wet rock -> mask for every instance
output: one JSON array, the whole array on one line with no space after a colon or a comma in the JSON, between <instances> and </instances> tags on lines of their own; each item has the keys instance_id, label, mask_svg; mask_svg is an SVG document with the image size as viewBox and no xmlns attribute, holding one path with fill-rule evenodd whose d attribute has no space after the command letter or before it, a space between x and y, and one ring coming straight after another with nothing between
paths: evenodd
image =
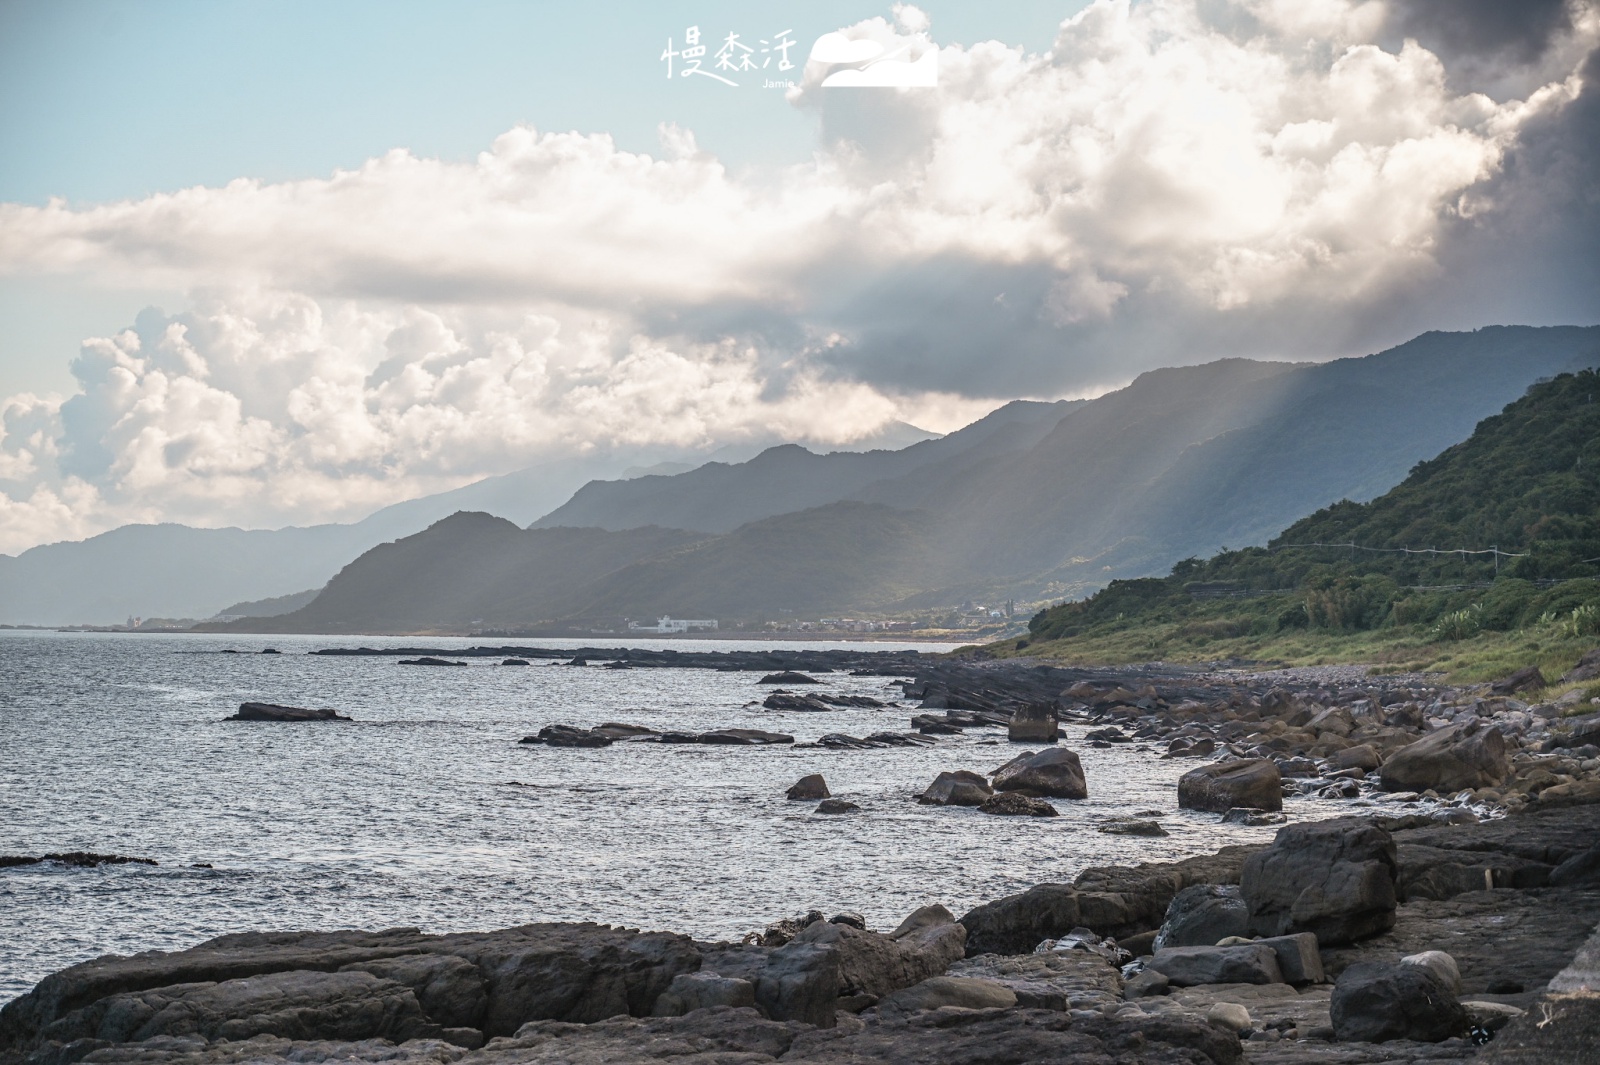
<instances>
[{"instance_id":1,"label":"wet rock","mask_svg":"<svg viewBox=\"0 0 1600 1065\"><path fill-rule=\"evenodd\" d=\"M890 994L882 999L878 1006L880 1013L895 1011L905 1012L953 1007L968 1009L1010 1008L1018 1004L1018 995L1003 984L987 980L967 977L937 976Z\"/></svg>"},{"instance_id":2,"label":"wet rock","mask_svg":"<svg viewBox=\"0 0 1600 1065\"><path fill-rule=\"evenodd\" d=\"M1063 747L1057 747L1033 754L1024 753L996 771L993 777L993 789L998 792L1017 792L1033 797L1079 799L1087 798L1088 793L1081 763L1077 753Z\"/></svg>"},{"instance_id":3,"label":"wet rock","mask_svg":"<svg viewBox=\"0 0 1600 1065\"><path fill-rule=\"evenodd\" d=\"M941 772L924 792L917 798L922 804L941 805L979 806L992 795L993 791L986 778L974 772L960 770L952 772Z\"/></svg>"},{"instance_id":4,"label":"wet rock","mask_svg":"<svg viewBox=\"0 0 1600 1065\"><path fill-rule=\"evenodd\" d=\"M1437 949L1404 956L1400 959L1401 964L1418 966L1427 970L1445 987L1453 994L1459 994L1461 990L1461 975L1456 960L1448 953Z\"/></svg>"},{"instance_id":5,"label":"wet rock","mask_svg":"<svg viewBox=\"0 0 1600 1065\"><path fill-rule=\"evenodd\" d=\"M698 733L667 732L660 735L660 743L696 743L714 745L754 746L790 744L794 742L794 736L751 729L730 728Z\"/></svg>"},{"instance_id":6,"label":"wet rock","mask_svg":"<svg viewBox=\"0 0 1600 1065\"><path fill-rule=\"evenodd\" d=\"M778 691L769 694L763 701L762 706L768 710L791 712L833 712L836 708L816 695Z\"/></svg>"},{"instance_id":7,"label":"wet rock","mask_svg":"<svg viewBox=\"0 0 1600 1065\"><path fill-rule=\"evenodd\" d=\"M1270 811L1282 810L1281 775L1277 767L1269 758L1252 758L1210 764L1190 771L1180 778L1178 790L1180 808L1223 812L1236 807L1247 807Z\"/></svg>"},{"instance_id":8,"label":"wet rock","mask_svg":"<svg viewBox=\"0 0 1600 1065\"><path fill-rule=\"evenodd\" d=\"M341 715L331 708L310 709L257 702L246 702L241 704L237 712L224 720L235 721L306 722L313 721L351 721L350 717Z\"/></svg>"},{"instance_id":9,"label":"wet rock","mask_svg":"<svg viewBox=\"0 0 1600 1065\"><path fill-rule=\"evenodd\" d=\"M735 978L724 978L713 972L701 971L676 975L666 990L657 999L652 1009L652 1016L681 1016L694 1010L718 1007L755 1007L755 988L749 981Z\"/></svg>"},{"instance_id":10,"label":"wet rock","mask_svg":"<svg viewBox=\"0 0 1600 1065\"><path fill-rule=\"evenodd\" d=\"M1059 813L1051 804L1044 800L1013 792L1002 792L988 798L978 806L980 812L994 815L1011 816L1054 817Z\"/></svg>"},{"instance_id":11,"label":"wet rock","mask_svg":"<svg viewBox=\"0 0 1600 1065\"><path fill-rule=\"evenodd\" d=\"M509 658L502 661L499 665L512 667L519 666L531 666L527 660L515 658Z\"/></svg>"},{"instance_id":12,"label":"wet rock","mask_svg":"<svg viewBox=\"0 0 1600 1065\"><path fill-rule=\"evenodd\" d=\"M340 972L365 972L381 979L391 980L411 988L428 1019L444 1027L482 1029L488 1005L487 987L477 966L464 958L449 954L409 954L348 964Z\"/></svg>"},{"instance_id":13,"label":"wet rock","mask_svg":"<svg viewBox=\"0 0 1600 1065\"><path fill-rule=\"evenodd\" d=\"M1505 781L1510 771L1505 738L1501 732L1475 720L1462 724L1450 725L1390 754L1380 770L1381 787L1391 792L1436 790L1441 793L1498 786Z\"/></svg>"},{"instance_id":14,"label":"wet rock","mask_svg":"<svg viewBox=\"0 0 1600 1065\"><path fill-rule=\"evenodd\" d=\"M926 714L914 716L910 722L911 727L924 734L933 735L958 735L963 733L963 728L944 718Z\"/></svg>"},{"instance_id":15,"label":"wet rock","mask_svg":"<svg viewBox=\"0 0 1600 1065\"><path fill-rule=\"evenodd\" d=\"M1170 835L1158 822L1138 819L1124 819L1111 821L1097 826L1097 831L1108 834L1154 837L1164 837Z\"/></svg>"},{"instance_id":16,"label":"wet rock","mask_svg":"<svg viewBox=\"0 0 1600 1065\"><path fill-rule=\"evenodd\" d=\"M858 812L862 809L858 804L843 799L829 798L821 802L815 810L817 814L834 815L841 815Z\"/></svg>"},{"instance_id":17,"label":"wet rock","mask_svg":"<svg viewBox=\"0 0 1600 1065\"><path fill-rule=\"evenodd\" d=\"M412 666L430 666L463 667L468 664L460 661L448 660L430 656L423 656L418 658L402 659L397 664Z\"/></svg>"},{"instance_id":18,"label":"wet rock","mask_svg":"<svg viewBox=\"0 0 1600 1065\"><path fill-rule=\"evenodd\" d=\"M810 774L803 777L790 787L786 793L786 799L793 801L816 801L830 798L831 794L827 787L824 777L820 774Z\"/></svg>"},{"instance_id":19,"label":"wet rock","mask_svg":"<svg viewBox=\"0 0 1600 1065\"><path fill-rule=\"evenodd\" d=\"M1341 819L1282 828L1270 847L1247 858L1241 872L1241 893L1250 911L1250 933L1269 937L1311 931L1323 945L1345 944L1388 930L1395 921L1397 861L1392 835L1371 822L1358 819Z\"/></svg>"},{"instance_id":20,"label":"wet rock","mask_svg":"<svg viewBox=\"0 0 1600 1065\"><path fill-rule=\"evenodd\" d=\"M1274 824L1284 824L1287 819L1283 813L1240 807L1229 809L1222 817L1222 824L1235 824L1256 827Z\"/></svg>"},{"instance_id":21,"label":"wet rock","mask_svg":"<svg viewBox=\"0 0 1600 1065\"><path fill-rule=\"evenodd\" d=\"M615 741L656 739L661 735L658 731L647 727L617 722L606 722L590 730L596 734L608 737Z\"/></svg>"},{"instance_id":22,"label":"wet rock","mask_svg":"<svg viewBox=\"0 0 1600 1065\"><path fill-rule=\"evenodd\" d=\"M1259 943L1251 943L1231 946L1188 946L1163 948L1156 951L1148 967L1165 975L1172 985L1182 987L1197 985L1228 983L1265 984L1285 982L1274 949Z\"/></svg>"},{"instance_id":23,"label":"wet rock","mask_svg":"<svg viewBox=\"0 0 1600 1065\"><path fill-rule=\"evenodd\" d=\"M610 746L614 741L612 737L596 731L567 725L552 725L542 728L536 736L524 738L520 743L538 743L557 748L600 748Z\"/></svg>"},{"instance_id":24,"label":"wet rock","mask_svg":"<svg viewBox=\"0 0 1600 1065\"><path fill-rule=\"evenodd\" d=\"M787 670L765 675L759 680L757 684L775 684L779 685L796 684L817 684L822 683L815 678L797 671Z\"/></svg>"},{"instance_id":25,"label":"wet rock","mask_svg":"<svg viewBox=\"0 0 1600 1065\"><path fill-rule=\"evenodd\" d=\"M1012 742L1037 743L1056 743L1060 735L1054 705L1047 703L1029 703L1016 711L1008 726L1008 739Z\"/></svg>"},{"instance_id":26,"label":"wet rock","mask_svg":"<svg viewBox=\"0 0 1600 1065\"><path fill-rule=\"evenodd\" d=\"M1382 1042L1399 1039L1434 1042L1465 1034L1470 1020L1456 997L1433 973L1421 966L1364 961L1350 966L1339 977L1332 995L1330 1013L1335 1034L1341 1041Z\"/></svg>"},{"instance_id":27,"label":"wet rock","mask_svg":"<svg viewBox=\"0 0 1600 1065\"><path fill-rule=\"evenodd\" d=\"M1153 944L1155 950L1183 946L1211 946L1228 937L1245 935L1249 919L1249 911L1236 885L1196 885L1183 889L1174 896Z\"/></svg>"},{"instance_id":28,"label":"wet rock","mask_svg":"<svg viewBox=\"0 0 1600 1065\"><path fill-rule=\"evenodd\" d=\"M96 867L102 865L114 865L133 864L157 866L158 862L152 859L90 852L74 851L49 853L39 856L28 856L8 855L0 856L0 868L5 868L48 863L84 868Z\"/></svg>"}]
</instances>

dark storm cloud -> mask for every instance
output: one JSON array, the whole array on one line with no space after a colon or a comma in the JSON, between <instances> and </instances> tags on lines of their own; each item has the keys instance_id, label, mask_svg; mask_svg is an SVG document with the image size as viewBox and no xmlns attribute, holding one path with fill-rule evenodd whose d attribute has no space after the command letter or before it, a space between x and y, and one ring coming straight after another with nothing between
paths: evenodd
<instances>
[{"instance_id":1,"label":"dark storm cloud","mask_svg":"<svg viewBox=\"0 0 1600 1065\"><path fill-rule=\"evenodd\" d=\"M1572 29L1571 14L1566 0L1392 0L1393 12L1391 30L1413 38L1447 59L1460 56L1493 57L1524 64L1539 58L1556 36Z\"/></svg>"}]
</instances>

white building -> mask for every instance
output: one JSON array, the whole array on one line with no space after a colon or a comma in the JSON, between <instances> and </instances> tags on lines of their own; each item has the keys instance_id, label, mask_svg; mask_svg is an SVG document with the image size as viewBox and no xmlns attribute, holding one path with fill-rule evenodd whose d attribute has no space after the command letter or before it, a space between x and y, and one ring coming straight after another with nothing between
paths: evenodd
<instances>
[{"instance_id":1,"label":"white building","mask_svg":"<svg viewBox=\"0 0 1600 1065\"><path fill-rule=\"evenodd\" d=\"M629 622L629 631L634 632L648 632L665 634L684 633L691 631L717 631L719 622L715 619L675 619L663 615L654 626L632 621Z\"/></svg>"}]
</instances>

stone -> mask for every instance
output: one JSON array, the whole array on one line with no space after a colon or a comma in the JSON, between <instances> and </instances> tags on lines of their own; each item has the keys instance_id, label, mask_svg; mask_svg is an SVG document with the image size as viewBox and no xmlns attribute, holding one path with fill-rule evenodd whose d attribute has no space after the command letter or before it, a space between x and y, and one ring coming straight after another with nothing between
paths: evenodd
<instances>
[{"instance_id":1,"label":"stone","mask_svg":"<svg viewBox=\"0 0 1600 1065\"><path fill-rule=\"evenodd\" d=\"M804 673L787 670L765 675L759 680L757 684L775 684L779 685L798 684L820 684L819 680Z\"/></svg>"},{"instance_id":2,"label":"stone","mask_svg":"<svg viewBox=\"0 0 1600 1065\"><path fill-rule=\"evenodd\" d=\"M1401 964L1418 966L1427 970L1445 987L1453 994L1459 995L1461 988L1461 975L1456 961L1449 953L1438 950L1431 950L1405 956L1400 959Z\"/></svg>"},{"instance_id":3,"label":"stone","mask_svg":"<svg viewBox=\"0 0 1600 1065\"><path fill-rule=\"evenodd\" d=\"M1297 986L1324 982L1326 976L1316 935L1309 933L1299 933L1292 935L1265 938L1255 941L1274 950L1285 982Z\"/></svg>"},{"instance_id":4,"label":"stone","mask_svg":"<svg viewBox=\"0 0 1600 1065\"><path fill-rule=\"evenodd\" d=\"M1275 952L1271 947L1256 943L1231 946L1189 946L1158 949L1147 966L1165 975L1173 986L1183 987L1196 985L1228 983L1257 984L1285 983Z\"/></svg>"},{"instance_id":5,"label":"stone","mask_svg":"<svg viewBox=\"0 0 1600 1065\"><path fill-rule=\"evenodd\" d=\"M680 1016L694 1010L718 1007L755 1007L755 989L748 980L722 977L715 973L703 970L699 972L679 974L656 1000L652 1010L652 1016Z\"/></svg>"},{"instance_id":6,"label":"stone","mask_svg":"<svg viewBox=\"0 0 1600 1065\"><path fill-rule=\"evenodd\" d=\"M1097 831L1108 834L1154 837L1162 837L1170 835L1158 822L1138 819L1121 819L1097 825Z\"/></svg>"},{"instance_id":7,"label":"stone","mask_svg":"<svg viewBox=\"0 0 1600 1065\"><path fill-rule=\"evenodd\" d=\"M1371 822L1352 818L1285 827L1279 830L1271 847L1247 857L1241 871L1241 893L1250 911L1249 932L1267 937L1311 931L1324 946L1345 944L1389 930L1395 922L1397 865L1395 845L1389 833Z\"/></svg>"},{"instance_id":8,"label":"stone","mask_svg":"<svg viewBox=\"0 0 1600 1065\"><path fill-rule=\"evenodd\" d=\"M312 721L351 721L350 717L339 714L331 708L309 709L257 702L243 702L235 714L223 720L234 721L307 722Z\"/></svg>"},{"instance_id":9,"label":"stone","mask_svg":"<svg viewBox=\"0 0 1600 1065\"><path fill-rule=\"evenodd\" d=\"M1047 703L1030 703L1016 711L1008 725L1008 739L1012 742L1037 743L1056 743L1060 735L1054 705Z\"/></svg>"},{"instance_id":10,"label":"stone","mask_svg":"<svg viewBox=\"0 0 1600 1065\"><path fill-rule=\"evenodd\" d=\"M819 803L814 813L828 815L842 815L861 811L861 807L856 803L836 798L829 798Z\"/></svg>"},{"instance_id":11,"label":"stone","mask_svg":"<svg viewBox=\"0 0 1600 1065\"><path fill-rule=\"evenodd\" d=\"M1130 1000L1147 997L1167 995L1169 991L1170 982L1164 974L1151 969L1145 969L1124 980L1124 996Z\"/></svg>"},{"instance_id":12,"label":"stone","mask_svg":"<svg viewBox=\"0 0 1600 1065\"><path fill-rule=\"evenodd\" d=\"M519 666L526 667L532 665L529 661L517 658L509 658L503 660L499 665L509 667L515 667Z\"/></svg>"},{"instance_id":13,"label":"stone","mask_svg":"<svg viewBox=\"0 0 1600 1065\"><path fill-rule=\"evenodd\" d=\"M1274 824L1283 824L1288 820L1284 813L1241 807L1234 807L1222 815L1222 823L1257 827Z\"/></svg>"},{"instance_id":14,"label":"stone","mask_svg":"<svg viewBox=\"0 0 1600 1065\"><path fill-rule=\"evenodd\" d=\"M995 791L1017 792L1038 798L1085 799L1089 794L1080 760L1076 752L1064 747L1058 747L1032 754L1025 753L994 772L992 785Z\"/></svg>"},{"instance_id":15,"label":"stone","mask_svg":"<svg viewBox=\"0 0 1600 1065\"><path fill-rule=\"evenodd\" d=\"M467 1028L478 1030L483 1026L488 1004L487 986L476 964L456 955L427 953L369 960L344 966L340 972L360 971L410 987L424 1012L431 1021L447 1028Z\"/></svg>"},{"instance_id":16,"label":"stone","mask_svg":"<svg viewBox=\"0 0 1600 1065\"><path fill-rule=\"evenodd\" d=\"M1112 960L1097 952L1080 949L1046 951L1012 956L985 954L954 963L946 975L978 978L1003 985L1017 995L1017 1007L1028 1009L1102 1008L1123 1000L1125 988L1120 972Z\"/></svg>"},{"instance_id":17,"label":"stone","mask_svg":"<svg viewBox=\"0 0 1600 1065\"><path fill-rule=\"evenodd\" d=\"M1006 816L1056 817L1059 813L1055 807L1045 800L1013 792L1002 792L986 799L977 809L986 814Z\"/></svg>"},{"instance_id":18,"label":"stone","mask_svg":"<svg viewBox=\"0 0 1600 1065\"><path fill-rule=\"evenodd\" d=\"M1564 860L1551 871L1548 882L1553 886L1566 887L1591 887L1600 886L1600 843Z\"/></svg>"},{"instance_id":19,"label":"stone","mask_svg":"<svg viewBox=\"0 0 1600 1065\"><path fill-rule=\"evenodd\" d=\"M398 663L399 665L418 666L465 667L467 663L459 661L447 660L429 656L424 656L419 658L409 659L401 659Z\"/></svg>"},{"instance_id":20,"label":"stone","mask_svg":"<svg viewBox=\"0 0 1600 1065\"><path fill-rule=\"evenodd\" d=\"M617 722L607 722L595 727L591 731L596 734L606 736L615 741L634 740L649 740L658 738L661 733L648 727Z\"/></svg>"},{"instance_id":21,"label":"stone","mask_svg":"<svg viewBox=\"0 0 1600 1065\"><path fill-rule=\"evenodd\" d=\"M962 770L951 772L941 772L924 792L917 798L923 804L940 805L979 806L994 793L987 779L976 773Z\"/></svg>"},{"instance_id":22,"label":"stone","mask_svg":"<svg viewBox=\"0 0 1600 1065\"><path fill-rule=\"evenodd\" d=\"M960 735L964 731L962 727L951 722L947 719L928 714L914 715L910 721L911 727L926 735Z\"/></svg>"},{"instance_id":23,"label":"stone","mask_svg":"<svg viewBox=\"0 0 1600 1065\"><path fill-rule=\"evenodd\" d=\"M1213 763L1190 771L1180 778L1178 788L1180 808L1212 811L1221 813L1236 807L1246 807L1269 811L1282 811L1281 775L1275 763L1265 757Z\"/></svg>"},{"instance_id":24,"label":"stone","mask_svg":"<svg viewBox=\"0 0 1600 1065\"><path fill-rule=\"evenodd\" d=\"M808 774L791 786L786 793L786 798L791 801L816 801L831 798L831 794L827 787L824 777L820 774Z\"/></svg>"},{"instance_id":25,"label":"stone","mask_svg":"<svg viewBox=\"0 0 1600 1065\"><path fill-rule=\"evenodd\" d=\"M1219 1002L1213 1005L1207 1010L1206 1019L1208 1023L1234 1033L1239 1033L1252 1026L1252 1020L1248 1009L1236 1003Z\"/></svg>"},{"instance_id":26,"label":"stone","mask_svg":"<svg viewBox=\"0 0 1600 1065\"><path fill-rule=\"evenodd\" d=\"M1236 885L1196 885L1179 891L1170 904L1153 944L1154 949L1185 946L1213 946L1226 937L1243 935L1247 928L1250 913Z\"/></svg>"},{"instance_id":27,"label":"stone","mask_svg":"<svg viewBox=\"0 0 1600 1065\"><path fill-rule=\"evenodd\" d=\"M1561 677L1560 683L1565 684L1577 683L1590 680L1600 679L1600 646L1585 653L1574 667Z\"/></svg>"},{"instance_id":28,"label":"stone","mask_svg":"<svg viewBox=\"0 0 1600 1065\"><path fill-rule=\"evenodd\" d=\"M1358 769L1369 772L1380 768L1383 760L1378 749L1370 744L1359 744L1331 754L1327 761L1331 769Z\"/></svg>"},{"instance_id":29,"label":"stone","mask_svg":"<svg viewBox=\"0 0 1600 1065\"><path fill-rule=\"evenodd\" d=\"M1495 695L1509 695L1521 692L1541 689L1547 686L1547 682L1537 665L1532 665L1518 670L1507 676L1492 683L1489 688Z\"/></svg>"},{"instance_id":30,"label":"stone","mask_svg":"<svg viewBox=\"0 0 1600 1065\"><path fill-rule=\"evenodd\" d=\"M698 734L695 741L703 744L724 745L772 745L791 744L795 741L792 735L780 734L752 729L730 728L710 731Z\"/></svg>"},{"instance_id":31,"label":"stone","mask_svg":"<svg viewBox=\"0 0 1600 1065\"><path fill-rule=\"evenodd\" d=\"M952 976L937 976L885 996L878 1004L879 1012L926 1010L953 1007L968 1009L1010 1008L1019 1004L1016 993L1002 984L990 980Z\"/></svg>"},{"instance_id":32,"label":"stone","mask_svg":"<svg viewBox=\"0 0 1600 1065\"><path fill-rule=\"evenodd\" d=\"M1509 1004L1480 1000L1469 1000L1461 1003L1472 1025L1494 1032L1504 1027L1512 1021L1526 1014L1526 1010Z\"/></svg>"},{"instance_id":33,"label":"stone","mask_svg":"<svg viewBox=\"0 0 1600 1065\"><path fill-rule=\"evenodd\" d=\"M1430 970L1421 966L1378 962L1361 962L1347 967L1337 980L1330 1003L1330 1015L1337 1039L1348 1042L1383 1042L1399 1039L1434 1042L1465 1034L1471 1021L1454 993L1444 986Z\"/></svg>"},{"instance_id":34,"label":"stone","mask_svg":"<svg viewBox=\"0 0 1600 1065\"><path fill-rule=\"evenodd\" d=\"M564 725L551 725L541 729L536 737L529 739L551 747L566 748L598 748L610 746L614 741L612 737L596 731Z\"/></svg>"},{"instance_id":35,"label":"stone","mask_svg":"<svg viewBox=\"0 0 1600 1065\"><path fill-rule=\"evenodd\" d=\"M1391 753L1380 770L1381 785L1387 791L1394 792L1435 790L1440 793L1499 786L1510 774L1505 737L1501 732L1478 720L1448 726Z\"/></svg>"}]
</instances>

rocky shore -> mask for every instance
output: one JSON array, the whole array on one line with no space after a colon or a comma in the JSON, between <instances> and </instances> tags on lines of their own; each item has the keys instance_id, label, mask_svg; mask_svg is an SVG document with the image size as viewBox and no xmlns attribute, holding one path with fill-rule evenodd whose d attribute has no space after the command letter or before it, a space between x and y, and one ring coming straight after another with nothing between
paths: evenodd
<instances>
[{"instance_id":1,"label":"rocky shore","mask_svg":"<svg viewBox=\"0 0 1600 1065\"><path fill-rule=\"evenodd\" d=\"M0 1065L366 1061L732 1065L763 1062L866 1063L1334 1063L1586 1061L1600 1026L1600 716L1584 705L1523 702L1516 677L1496 689L1448 687L1427 676L1370 677L1344 668L1252 674L1227 670L1070 670L1043 664L879 661L916 704L911 736L976 728L1002 730L1031 749L989 774L952 766L921 797L935 803L1075 801L1094 790L1058 727L1090 725L1088 743L1144 745L1153 757L1194 759L1179 791L1185 805L1231 817L1281 819L1284 798L1307 793L1347 798L1350 817L1284 825L1269 844L1232 847L1169 864L1098 867L954 914L932 899L892 930L871 930L858 915L806 913L729 943L594 924L536 924L489 932L429 935L413 930L230 934L185 951L104 957L57 972L0 1010ZM636 735L621 724L575 733L555 725L527 741L578 747L621 740L688 741ZM795 673L844 669L776 651L733 667ZM790 798L834 802L821 778L800 780ZM539 658L532 648L484 648L485 656ZM791 739L761 732L756 744Z\"/></svg>"}]
</instances>

